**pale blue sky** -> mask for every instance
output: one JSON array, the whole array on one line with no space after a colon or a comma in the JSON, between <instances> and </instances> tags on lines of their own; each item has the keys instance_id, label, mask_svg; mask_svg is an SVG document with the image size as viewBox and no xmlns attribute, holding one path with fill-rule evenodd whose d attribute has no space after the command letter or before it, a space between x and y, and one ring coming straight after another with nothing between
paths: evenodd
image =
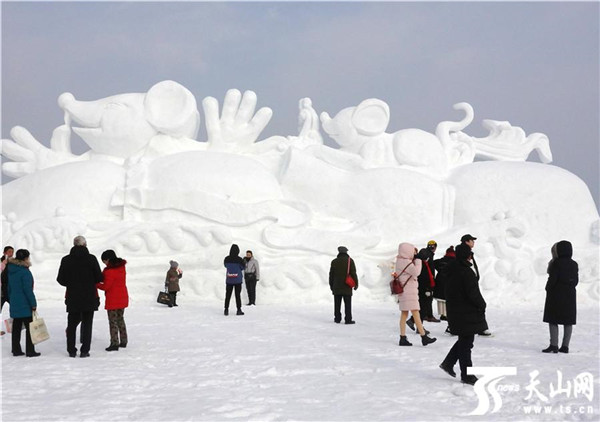
<instances>
[{"instance_id":1,"label":"pale blue sky","mask_svg":"<svg viewBox=\"0 0 600 422\"><path fill-rule=\"evenodd\" d=\"M228 88L256 91L260 106L272 107L275 116L260 139L274 134L292 135L297 133L297 100L311 96L316 111L333 113L370 97L381 98L390 105L392 117L388 132L412 126L433 132L438 121L461 118L451 105L466 100L475 108L475 122L465 130L469 135L484 136L481 119L507 120L529 133L542 132L549 135L556 165L567 169L586 181L598 205L600 196L599 169L600 144L599 113L599 3L576 3L429 3L198 3L194 2L144 3L64 3L3 3L2 8L2 137L6 138L14 124L26 127L40 140L48 141L53 128L62 123L62 114L55 101L61 92L70 91L79 99L89 100L126 92L143 92L160 80L172 79L189 88L199 101L210 94L221 101ZM203 124L198 139L206 140Z\"/></svg>"}]
</instances>

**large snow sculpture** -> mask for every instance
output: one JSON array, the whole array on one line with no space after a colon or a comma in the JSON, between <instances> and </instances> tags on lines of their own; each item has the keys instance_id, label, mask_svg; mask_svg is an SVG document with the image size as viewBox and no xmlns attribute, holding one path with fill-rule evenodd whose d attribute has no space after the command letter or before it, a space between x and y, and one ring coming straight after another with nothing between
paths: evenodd
<instances>
[{"instance_id":1,"label":"large snow sculpture","mask_svg":"<svg viewBox=\"0 0 600 422\"><path fill-rule=\"evenodd\" d=\"M222 297L222 259L233 240L261 257L265 300L275 300L284 292L305 301L328 297L326 282L329 261L339 244L346 244L358 264L364 297L380 299L386 296L389 264L399 241L421 244L434 237L442 248L456 242L464 232L476 233L484 288L499 300L506 300L503 283L528 283L523 300L539 294L544 282L545 264L551 244L564 238L573 241L582 270L582 282L589 284L592 297L598 300L598 213L586 185L567 171L543 164L524 162L534 148L544 164L553 160L547 137L540 133L527 136L522 129L500 121L483 121L491 135L477 139L463 132L475 115L469 103L457 103L454 108L465 113L463 120L439 122L435 134L412 128L386 134L391 110L381 99L368 99L335 115L317 114L309 97L299 100L299 134L257 140L273 114L267 106L256 111L257 97L252 91L228 90L220 112L218 100L209 96L202 101L208 140L196 141L201 119L194 94L174 81L162 81L143 93L117 95L94 101L77 101L71 93L61 94L58 103L65 113L65 123L54 130L48 149L21 126L11 130L12 140L2 140L3 170L4 174L17 178L2 186L3 202L2 218L4 242L31 249L43 279L52 279L59 259L75 234L85 234L93 249L115 248L130 261L130 277L138 292L154 292L153 279L158 283L164 262L177 255L193 284L190 290L204 296ZM70 142L72 131L83 139L91 150L79 156L71 152ZM324 146L319 123L339 145L339 149ZM56 295L53 284L41 283L35 287ZM476 156L493 161L473 163Z\"/></svg>"}]
</instances>

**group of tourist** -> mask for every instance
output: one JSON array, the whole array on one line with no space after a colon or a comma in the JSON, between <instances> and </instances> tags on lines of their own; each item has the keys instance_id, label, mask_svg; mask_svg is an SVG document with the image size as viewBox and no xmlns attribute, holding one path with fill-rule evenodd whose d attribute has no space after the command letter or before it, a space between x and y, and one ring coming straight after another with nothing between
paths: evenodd
<instances>
[{"instance_id":1,"label":"group of tourist","mask_svg":"<svg viewBox=\"0 0 600 422\"><path fill-rule=\"evenodd\" d=\"M485 313L487 305L479 288L480 273L473 251L477 237L467 234L462 236L460 245L448 247L443 258L434 261L438 243L432 240L420 251L411 243L401 243L398 248L393 276L401 286L401 293L395 294L400 310L400 335L399 346L412 346L406 335L406 325L419 332L423 347L438 340L429 336L430 332L424 328L423 321L432 322L448 321L446 333L458 337L439 367L452 377L457 377L453 367L459 362L462 383L473 385L477 382L477 376L467 373L467 368L472 366L471 352L475 335L490 336ZM550 346L541 352L547 353L568 353L572 327L576 321L576 286L578 282L578 264L572 260L572 244L567 241L560 241L552 247L552 258L548 267L549 278L546 287L547 294L544 312L544 321L550 325ZM330 263L329 283L334 299L334 322L341 323L341 301L345 303L345 324L353 324L351 303L352 291L358 289L358 280L355 263L348 253L348 248L340 245L337 258ZM440 319L433 317L432 305L433 297L437 300ZM558 347L558 325L564 325L564 334L561 347Z\"/></svg>"},{"instance_id":2,"label":"group of tourist","mask_svg":"<svg viewBox=\"0 0 600 422\"><path fill-rule=\"evenodd\" d=\"M458 246L447 248L443 258L434 260L437 244L433 239L420 251L411 243L401 243L398 247L394 275L402 287L396 298L401 312L399 324L400 334L399 346L412 346L406 335L406 325L420 334L422 346L426 346L436 341L423 326L423 321L432 322L448 321L447 333L459 337L439 367L454 378L454 366L459 363L462 383L474 385L478 378L467 373L467 368L472 366L471 355L475 335L490 335L485 315L486 303L479 288L480 273L473 252L476 238L466 233ZM90 356L93 318L100 305L99 289L104 291L110 334L110 345L104 350L115 351L127 346L128 339L124 316L129 300L126 284L126 261L118 257L113 250L105 250L100 257L105 267L102 271L96 257L89 252L84 236L76 236L70 253L62 258L57 277L58 283L66 288L65 302L68 315L66 332L67 350L70 357L77 357L76 332L80 325L81 350L79 356L83 358ZM576 322L576 288L578 281L578 265L572 258L573 249L569 241L561 241L552 246L552 259L548 266L547 293L543 320L550 326L550 346L541 351L545 353L568 353L572 327ZM1 304L9 302L12 321L12 355L17 356L40 357L32 342L29 327L37 307L29 250L6 246L1 259L2 273ZM240 257L240 247L234 243L224 260L226 293L223 313L228 316L231 297L235 291L237 315L243 315L241 300L241 287L245 279L250 306L256 304L256 284L260 277L259 264L249 249L244 258ZM330 264L329 285L334 298L334 323L342 323L341 302L344 302L344 324L355 324L352 313L352 294L359 286L356 265L345 246L339 246L337 256ZM171 261L165 280L165 287L171 297L171 306L177 306L176 299L182 272L177 261ZM432 299L437 298L440 320L433 316ZM26 345L24 354L21 347L21 330L24 325L26 333ZM558 325L564 325L562 344L558 348Z\"/></svg>"}]
</instances>

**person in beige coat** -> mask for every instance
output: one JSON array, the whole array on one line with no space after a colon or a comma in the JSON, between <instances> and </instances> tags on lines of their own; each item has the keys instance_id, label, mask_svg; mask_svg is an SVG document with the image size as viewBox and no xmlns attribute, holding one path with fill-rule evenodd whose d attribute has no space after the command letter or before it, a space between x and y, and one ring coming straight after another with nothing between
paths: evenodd
<instances>
[{"instance_id":1,"label":"person in beige coat","mask_svg":"<svg viewBox=\"0 0 600 422\"><path fill-rule=\"evenodd\" d=\"M430 338L423 327L419 311L418 283L417 278L420 273L422 268L422 261L416 257L418 251L415 246L409 243L401 243L398 248L398 254L396 258L395 271L399 278L400 282L403 287L403 293L397 295L396 299L398 303L401 312L400 321L400 337L399 346L413 346L406 338L406 322L408 318L408 314L410 311L416 324L418 331L421 336L422 345L425 346L436 341L436 338Z\"/></svg>"}]
</instances>

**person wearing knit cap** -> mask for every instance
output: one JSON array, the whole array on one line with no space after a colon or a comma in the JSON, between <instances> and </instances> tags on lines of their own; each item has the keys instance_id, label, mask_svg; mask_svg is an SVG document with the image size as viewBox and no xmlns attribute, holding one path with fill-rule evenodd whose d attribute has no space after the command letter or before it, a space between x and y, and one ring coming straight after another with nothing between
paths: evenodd
<instances>
[{"instance_id":1,"label":"person wearing knit cap","mask_svg":"<svg viewBox=\"0 0 600 422\"><path fill-rule=\"evenodd\" d=\"M179 267L179 262L172 260L169 261L170 267L166 274L165 285L167 289L168 293L171 298L171 302L168 307L178 306L176 302L176 298L177 294L180 290L179 281L182 277L182 271Z\"/></svg>"},{"instance_id":2,"label":"person wearing knit cap","mask_svg":"<svg viewBox=\"0 0 600 422\"><path fill-rule=\"evenodd\" d=\"M469 246L462 244L455 247L456 261L451 264L450 273L445 293L446 295L447 315L450 329L452 333L458 336L458 340L454 344L439 367L452 377L456 377L454 370L455 363L459 362L462 382L473 386L477 380L476 376L467 374L467 368L472 366L471 353L475 334L487 330L487 323L485 317L486 302L481 294L478 281L476 275L472 269L472 254Z\"/></svg>"},{"instance_id":3,"label":"person wearing knit cap","mask_svg":"<svg viewBox=\"0 0 600 422\"><path fill-rule=\"evenodd\" d=\"M356 324L352 317L351 301L353 289L358 290L358 278L355 263L353 259L348 256L348 249L344 246L338 246L338 256L331 262L329 277L329 282L330 288L334 297L334 323L340 323L342 318L341 311L341 303L344 302L344 316L345 324ZM349 274L356 284L353 288L346 283L346 279Z\"/></svg>"}]
</instances>

